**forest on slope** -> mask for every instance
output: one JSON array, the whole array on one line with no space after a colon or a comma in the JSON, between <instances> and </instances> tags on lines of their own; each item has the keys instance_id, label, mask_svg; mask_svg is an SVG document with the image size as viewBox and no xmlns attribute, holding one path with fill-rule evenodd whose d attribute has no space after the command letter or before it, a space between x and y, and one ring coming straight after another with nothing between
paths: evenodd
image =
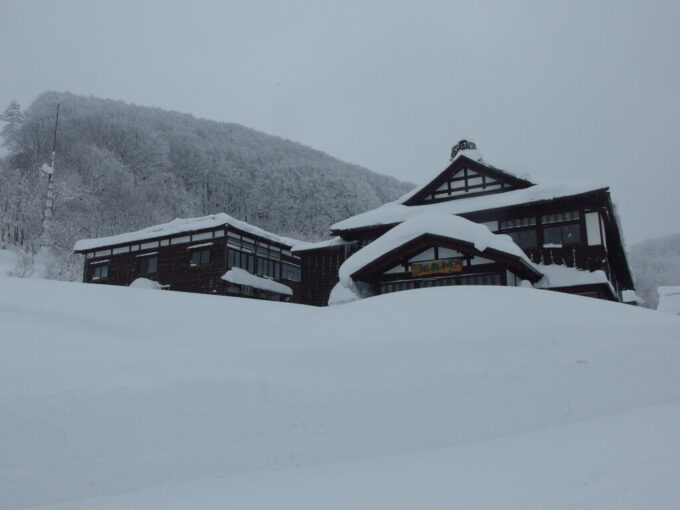
<instances>
[{"instance_id":1,"label":"forest on slope","mask_svg":"<svg viewBox=\"0 0 680 510\"><path fill-rule=\"evenodd\" d=\"M635 280L637 294L644 299L643 306L656 308L658 302L657 287L665 285L680 285L680 234L668 236L643 241L635 244L630 248L629 259Z\"/></svg>"},{"instance_id":2,"label":"forest on slope","mask_svg":"<svg viewBox=\"0 0 680 510\"><path fill-rule=\"evenodd\" d=\"M50 160L56 109L60 103L58 136L56 140L55 209L49 239L57 260L48 276L65 279L79 278L79 261L70 252L76 239L111 235L169 221L177 217L189 217L224 212L273 232L304 240L325 238L332 223L395 199L414 186L341 161L309 147L235 124L198 119L190 115L100 98L80 96L69 93L45 92L24 111L14 102L3 113L2 141L4 153L0 163L0 246L19 245L29 254L37 251L41 228L42 208L46 186L46 175L39 170Z\"/></svg>"}]
</instances>

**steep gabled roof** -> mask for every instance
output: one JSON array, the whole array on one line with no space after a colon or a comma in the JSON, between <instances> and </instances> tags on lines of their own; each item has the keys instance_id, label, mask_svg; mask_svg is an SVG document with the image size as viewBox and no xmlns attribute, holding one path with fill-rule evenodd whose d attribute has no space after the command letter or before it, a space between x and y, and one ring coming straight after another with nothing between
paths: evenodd
<instances>
[{"instance_id":1,"label":"steep gabled roof","mask_svg":"<svg viewBox=\"0 0 680 510\"><path fill-rule=\"evenodd\" d=\"M401 197L397 202L410 206L451 200L466 199L471 197L492 194L515 189L526 188L534 184L530 181L516 176L511 173L492 166L482 161L479 153L475 150L463 150L458 152L446 168L425 184ZM458 193L454 192L456 188L464 188ZM472 179L476 180L474 184L467 185Z\"/></svg>"}]
</instances>

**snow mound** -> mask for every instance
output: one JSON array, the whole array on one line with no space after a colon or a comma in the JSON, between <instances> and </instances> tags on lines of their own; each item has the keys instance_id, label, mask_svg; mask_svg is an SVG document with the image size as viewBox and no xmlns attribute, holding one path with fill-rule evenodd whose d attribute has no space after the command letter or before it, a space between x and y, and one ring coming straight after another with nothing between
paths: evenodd
<instances>
[{"instance_id":1,"label":"snow mound","mask_svg":"<svg viewBox=\"0 0 680 510\"><path fill-rule=\"evenodd\" d=\"M680 315L680 286L660 286L657 290L659 298L657 310L662 312Z\"/></svg>"},{"instance_id":2,"label":"snow mound","mask_svg":"<svg viewBox=\"0 0 680 510\"><path fill-rule=\"evenodd\" d=\"M564 265L552 264L545 265L539 264L535 264L536 268L545 275L540 281L535 284L535 288L553 288L592 284L599 284L601 283L611 285L605 272L601 270L589 271Z\"/></svg>"},{"instance_id":3,"label":"snow mound","mask_svg":"<svg viewBox=\"0 0 680 510\"><path fill-rule=\"evenodd\" d=\"M129 287L133 288L150 289L155 289L157 290L165 288L161 284L155 281L145 278L140 277L136 279L130 283Z\"/></svg>"},{"instance_id":4,"label":"snow mound","mask_svg":"<svg viewBox=\"0 0 680 510\"><path fill-rule=\"evenodd\" d=\"M17 250L4 249L0 249L0 277L7 276L15 270L19 264L20 260L20 255Z\"/></svg>"},{"instance_id":5,"label":"snow mound","mask_svg":"<svg viewBox=\"0 0 680 510\"><path fill-rule=\"evenodd\" d=\"M350 288L345 287L341 282L338 282L333 288L330 293L328 301L328 305L337 305L346 303L358 300L360 297Z\"/></svg>"},{"instance_id":6,"label":"snow mound","mask_svg":"<svg viewBox=\"0 0 680 510\"><path fill-rule=\"evenodd\" d=\"M51 509L186 508L248 508L413 508L427 500L427 508L526 508L607 508L612 499L628 504L617 508L674 508L680 500L678 427L680 422L680 320L668 314L564 294L509 287L443 287L399 292L329 308L166 291L153 296L123 287L7 278L0 285L0 498L5 509L49 504Z\"/></svg>"}]
</instances>

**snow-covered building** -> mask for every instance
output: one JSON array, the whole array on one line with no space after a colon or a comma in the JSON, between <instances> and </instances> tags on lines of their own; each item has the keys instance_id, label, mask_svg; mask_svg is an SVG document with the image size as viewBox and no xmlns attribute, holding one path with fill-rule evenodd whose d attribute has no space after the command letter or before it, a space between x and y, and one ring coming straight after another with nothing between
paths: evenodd
<instances>
[{"instance_id":1,"label":"snow-covered building","mask_svg":"<svg viewBox=\"0 0 680 510\"><path fill-rule=\"evenodd\" d=\"M657 290L659 298L657 306L657 310L662 312L680 315L680 286L659 286Z\"/></svg>"},{"instance_id":2,"label":"snow-covered building","mask_svg":"<svg viewBox=\"0 0 680 510\"><path fill-rule=\"evenodd\" d=\"M108 237L81 240L76 243L74 251L85 255L83 281L126 286L141 278L156 281L163 289L237 296L274 300L301 301L301 273L299 257L291 253L292 245L301 245L300 241L276 235L225 214L215 214L198 218L178 219L138 231Z\"/></svg>"},{"instance_id":3,"label":"snow-covered building","mask_svg":"<svg viewBox=\"0 0 680 510\"><path fill-rule=\"evenodd\" d=\"M499 285L527 285L622 302L625 290L635 290L622 242L620 228L607 186L580 184L537 184L490 165L482 160L473 143L463 140L453 148L450 164L429 181L396 201L336 223L331 229L334 239L324 242L293 247L293 252L301 257L304 303L326 306L332 290L338 282L358 296L362 296L436 285L492 284Z\"/></svg>"}]
</instances>

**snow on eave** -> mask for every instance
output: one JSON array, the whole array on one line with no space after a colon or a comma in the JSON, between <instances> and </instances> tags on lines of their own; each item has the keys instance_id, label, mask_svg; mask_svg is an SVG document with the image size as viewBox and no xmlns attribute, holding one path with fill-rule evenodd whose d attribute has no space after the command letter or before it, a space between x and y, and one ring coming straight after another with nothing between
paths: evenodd
<instances>
[{"instance_id":1,"label":"snow on eave","mask_svg":"<svg viewBox=\"0 0 680 510\"><path fill-rule=\"evenodd\" d=\"M265 278L254 275L243 269L234 267L225 273L221 278L225 281L239 285L243 285L259 289L289 296L293 296L293 292L291 288L285 285L267 278Z\"/></svg>"},{"instance_id":2,"label":"snow on eave","mask_svg":"<svg viewBox=\"0 0 680 510\"><path fill-rule=\"evenodd\" d=\"M539 272L521 248L515 244L511 237L503 234L494 234L486 226L468 220L459 216L439 213L422 214L404 222L390 230L348 258L339 268L339 277L344 286L351 288L352 282L352 276L368 265L404 245L424 235L431 235L443 237L472 244L478 251L483 252L488 249L507 254L522 262L535 272Z\"/></svg>"},{"instance_id":3,"label":"snow on eave","mask_svg":"<svg viewBox=\"0 0 680 510\"><path fill-rule=\"evenodd\" d=\"M484 211L513 206L538 203L558 199L572 198L587 193L609 190L607 186L593 184L563 183L551 183L549 184L538 184L525 188L467 198L454 199L432 204L408 206L396 201L385 204L375 209L351 217L332 225L331 231L337 233L350 230L397 224L424 213L435 212L456 215Z\"/></svg>"},{"instance_id":4,"label":"snow on eave","mask_svg":"<svg viewBox=\"0 0 680 510\"><path fill-rule=\"evenodd\" d=\"M356 241L349 241L345 240L340 237L333 237L332 239L316 242L307 243L307 242L293 246L290 252L296 253L321 249L332 247L341 246L348 246L352 245L356 243Z\"/></svg>"},{"instance_id":5,"label":"snow on eave","mask_svg":"<svg viewBox=\"0 0 680 510\"><path fill-rule=\"evenodd\" d=\"M266 231L260 228L235 218L225 213L219 213L202 217L190 218L178 218L167 223L156 225L137 231L106 237L80 240L75 243L74 251L79 252L95 249L161 238L184 233L188 233L213 228L231 226L237 229L269 240L286 246L303 245L302 241L284 237Z\"/></svg>"},{"instance_id":6,"label":"snow on eave","mask_svg":"<svg viewBox=\"0 0 680 510\"><path fill-rule=\"evenodd\" d=\"M548 289L568 287L584 285L607 285L611 291L613 296L617 296L615 289L607 277L606 273L601 270L589 271L557 264L545 265L535 263L535 267L544 275L542 279L534 285L535 288Z\"/></svg>"}]
</instances>

